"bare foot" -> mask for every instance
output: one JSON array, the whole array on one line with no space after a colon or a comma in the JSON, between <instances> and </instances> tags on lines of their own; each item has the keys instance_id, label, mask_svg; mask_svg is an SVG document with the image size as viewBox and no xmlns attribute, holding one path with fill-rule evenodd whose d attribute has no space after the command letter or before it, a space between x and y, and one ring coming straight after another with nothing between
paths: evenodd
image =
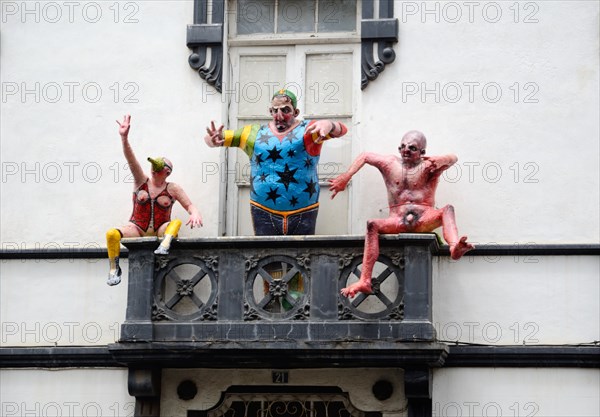
<instances>
[{"instance_id":1,"label":"bare foot","mask_svg":"<svg viewBox=\"0 0 600 417\"><path fill-rule=\"evenodd\" d=\"M350 298L355 296L359 292L367 294L371 294L372 290L370 281L368 282L364 282L360 279L359 281L347 287L342 289L340 292L342 295Z\"/></svg>"},{"instance_id":2,"label":"bare foot","mask_svg":"<svg viewBox=\"0 0 600 417\"><path fill-rule=\"evenodd\" d=\"M450 253L452 259L457 260L461 258L464 254L473 249L474 249L474 245L466 242L468 236L464 236L455 244L450 246Z\"/></svg>"}]
</instances>

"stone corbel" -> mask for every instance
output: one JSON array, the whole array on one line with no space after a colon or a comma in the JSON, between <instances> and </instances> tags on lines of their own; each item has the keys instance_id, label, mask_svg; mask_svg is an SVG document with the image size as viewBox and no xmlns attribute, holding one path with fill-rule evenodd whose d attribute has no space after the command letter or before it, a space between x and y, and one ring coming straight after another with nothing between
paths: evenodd
<instances>
[{"instance_id":1,"label":"stone corbel","mask_svg":"<svg viewBox=\"0 0 600 417\"><path fill-rule=\"evenodd\" d=\"M136 398L134 417L160 417L161 374L161 369L129 369L128 378L128 390L130 395Z\"/></svg>"},{"instance_id":2,"label":"stone corbel","mask_svg":"<svg viewBox=\"0 0 600 417\"><path fill-rule=\"evenodd\" d=\"M404 376L405 395L408 401L408 417L428 417L432 416L432 373L431 369L423 368L425 369L405 369Z\"/></svg>"},{"instance_id":3,"label":"stone corbel","mask_svg":"<svg viewBox=\"0 0 600 417\"><path fill-rule=\"evenodd\" d=\"M188 59L189 65L199 73L200 77L210 84L214 86L217 91L221 92L222 78L223 44L224 0L212 0L210 10L208 6L209 0L194 0L194 24L187 27L187 45L192 51ZM208 18L209 12L211 17L211 23L208 23ZM210 47L210 58L208 59L208 51Z\"/></svg>"},{"instance_id":4,"label":"stone corbel","mask_svg":"<svg viewBox=\"0 0 600 417\"><path fill-rule=\"evenodd\" d=\"M362 5L361 38L362 45L361 50L361 89L365 89L371 81L375 80L381 72L385 69L385 65L392 63L395 59L396 54L393 49L393 43L398 42L398 19L394 18L394 0L363 0ZM379 2L379 17L374 19L375 7L375 1ZM374 52L375 43L377 43L376 60Z\"/></svg>"}]
</instances>

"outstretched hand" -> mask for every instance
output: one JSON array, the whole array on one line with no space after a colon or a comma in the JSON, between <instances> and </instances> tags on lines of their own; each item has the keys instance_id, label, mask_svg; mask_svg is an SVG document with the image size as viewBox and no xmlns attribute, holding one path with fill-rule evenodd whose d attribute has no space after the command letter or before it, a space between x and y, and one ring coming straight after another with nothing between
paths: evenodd
<instances>
[{"instance_id":1,"label":"outstretched hand","mask_svg":"<svg viewBox=\"0 0 600 417\"><path fill-rule=\"evenodd\" d=\"M347 174L342 174L337 177L329 180L330 185L329 188L332 194L331 195L331 199L333 199L337 194L337 193L345 190L350 178Z\"/></svg>"},{"instance_id":2,"label":"outstretched hand","mask_svg":"<svg viewBox=\"0 0 600 417\"><path fill-rule=\"evenodd\" d=\"M185 224L190 226L190 228L198 227L202 227L203 223L201 215L198 213L199 214L194 214L190 215L188 222Z\"/></svg>"},{"instance_id":3,"label":"outstretched hand","mask_svg":"<svg viewBox=\"0 0 600 417\"><path fill-rule=\"evenodd\" d=\"M217 129L215 125L214 121L211 121L211 125L206 128L207 134L204 138L205 142L209 147L213 147L222 146L224 142L223 134L222 133L224 126L222 125Z\"/></svg>"},{"instance_id":4,"label":"outstretched hand","mask_svg":"<svg viewBox=\"0 0 600 417\"><path fill-rule=\"evenodd\" d=\"M116 120L117 124L119 124L119 134L123 137L127 137L130 129L130 122L131 116L129 115L125 115L123 119L123 122L118 122L120 121Z\"/></svg>"},{"instance_id":5,"label":"outstretched hand","mask_svg":"<svg viewBox=\"0 0 600 417\"><path fill-rule=\"evenodd\" d=\"M311 134L315 133L318 134L320 141L324 140L335 128L335 124L329 120L319 120L307 126L305 133L307 134Z\"/></svg>"}]
</instances>

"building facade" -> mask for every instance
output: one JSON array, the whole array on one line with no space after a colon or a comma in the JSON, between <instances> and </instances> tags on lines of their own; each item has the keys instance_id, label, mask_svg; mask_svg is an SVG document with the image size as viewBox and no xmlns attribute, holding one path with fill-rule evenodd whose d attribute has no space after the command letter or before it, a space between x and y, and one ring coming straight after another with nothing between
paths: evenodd
<instances>
[{"instance_id":1,"label":"building facade","mask_svg":"<svg viewBox=\"0 0 600 417\"><path fill-rule=\"evenodd\" d=\"M599 2L437 2L343 0L46 2L1 0L1 138L0 397L2 416L589 416L600 416L600 229L599 225ZM316 237L253 237L248 207L251 183L248 158L236 149L210 149L202 141L211 119L232 128L269 119L267 110L272 93L283 86L297 93L302 118L342 120L349 128L347 136L326 143L319 163L320 209ZM376 272L377 294L347 300L338 291L359 274L366 220L387 216L386 192L377 170L366 168L355 175L347 191L330 200L327 180L344 171L360 152L395 153L404 131L421 129L428 138L428 155L456 153L460 161L443 175L437 195L437 205L453 204L460 229L478 247L457 262L449 259L447 246L434 234L383 236ZM104 232L128 219L132 186L114 120L132 114L130 141L138 157L163 154L174 162L173 180L183 186L204 217L204 228L183 228L168 258L154 257L156 237L124 240L122 284L108 288ZM187 221L183 208L175 205L173 215Z\"/></svg>"}]
</instances>

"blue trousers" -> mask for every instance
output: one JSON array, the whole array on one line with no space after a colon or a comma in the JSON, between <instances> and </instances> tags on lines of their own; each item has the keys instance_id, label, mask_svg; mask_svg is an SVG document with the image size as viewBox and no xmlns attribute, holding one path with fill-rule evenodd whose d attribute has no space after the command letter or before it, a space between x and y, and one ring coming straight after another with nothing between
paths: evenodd
<instances>
[{"instance_id":1,"label":"blue trousers","mask_svg":"<svg viewBox=\"0 0 600 417\"><path fill-rule=\"evenodd\" d=\"M299 213L287 215L282 215L265 210L251 204L251 214L255 235L259 236L272 235L314 235L318 211L318 206Z\"/></svg>"}]
</instances>

